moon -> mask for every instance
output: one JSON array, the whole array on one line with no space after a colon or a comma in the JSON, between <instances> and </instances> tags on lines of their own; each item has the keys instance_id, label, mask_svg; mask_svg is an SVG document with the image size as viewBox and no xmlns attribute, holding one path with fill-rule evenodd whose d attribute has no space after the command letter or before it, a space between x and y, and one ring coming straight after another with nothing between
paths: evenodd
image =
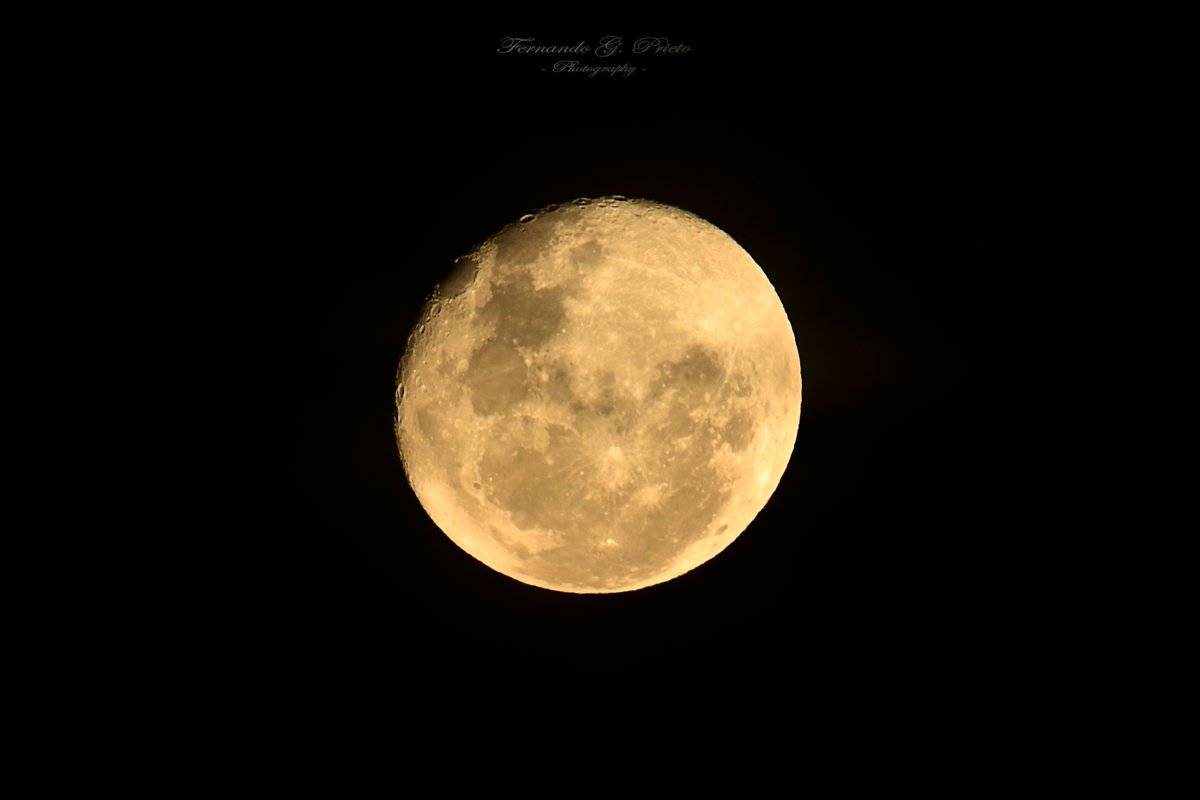
<instances>
[{"instance_id":1,"label":"moon","mask_svg":"<svg viewBox=\"0 0 1200 800\"><path fill-rule=\"evenodd\" d=\"M522 217L460 259L429 299L410 338L397 375L395 434L408 481L429 517L457 546L496 571L532 586L572 593L612 593L639 589L677 578L725 550L751 523L775 491L789 462L798 433L802 380L795 337L781 301L762 269L727 233L687 211L652 201L617 196L550 206Z\"/></svg>"}]
</instances>

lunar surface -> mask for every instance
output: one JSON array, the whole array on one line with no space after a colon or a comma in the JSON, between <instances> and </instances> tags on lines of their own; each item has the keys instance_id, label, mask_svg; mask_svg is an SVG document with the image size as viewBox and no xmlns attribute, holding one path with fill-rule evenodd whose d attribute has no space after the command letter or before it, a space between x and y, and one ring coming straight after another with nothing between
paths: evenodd
<instances>
[{"instance_id":1,"label":"lunar surface","mask_svg":"<svg viewBox=\"0 0 1200 800\"><path fill-rule=\"evenodd\" d=\"M604 593L634 590L673 579L712 558L737 538L760 512L781 480L795 444L801 405L801 369L793 331L773 286L752 258L726 233L686 211L645 200L604 198L548 207L507 227L463 258L427 303L402 360L397 382L395 432L409 482L433 522L461 548L491 568L527 584L565 592Z\"/></svg>"}]
</instances>

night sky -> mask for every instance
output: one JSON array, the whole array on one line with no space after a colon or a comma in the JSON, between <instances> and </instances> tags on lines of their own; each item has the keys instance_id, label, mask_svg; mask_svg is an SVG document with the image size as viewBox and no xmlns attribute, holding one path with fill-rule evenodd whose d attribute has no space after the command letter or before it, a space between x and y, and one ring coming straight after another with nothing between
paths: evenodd
<instances>
[{"instance_id":1,"label":"night sky","mask_svg":"<svg viewBox=\"0 0 1200 800\"><path fill-rule=\"evenodd\" d=\"M663 788L735 797L836 786L1020 786L1055 757L1062 639L1050 562L1080 486L1065 465L1082 433L1071 395L1076 344L1068 292L1082 270L1059 246L1066 119L1057 39L1017 24L959 19L951 35L918 19L869 29L749 17L699 24L651 19L457 25L287 24L211 29L160 80L164 112L155 135L170 216L144 343L156 386L145 421L153 439L152 544L145 552L146 600L137 618L144 763L167 782L259 785L367 782L395 789L522 789L532 796L634 795ZM495 573L458 549L426 516L407 483L392 434L394 374L422 302L457 256L525 213L550 203L607 193L649 198L688 209L726 231L752 255L776 287L796 333L805 389L797 444L784 481L754 524L718 558L668 584L618 596L576 596L535 589ZM633 65L630 78L552 72L557 56L496 52L504 35L595 46L603 36L665 36L688 52L571 56L586 65Z\"/></svg>"}]
</instances>

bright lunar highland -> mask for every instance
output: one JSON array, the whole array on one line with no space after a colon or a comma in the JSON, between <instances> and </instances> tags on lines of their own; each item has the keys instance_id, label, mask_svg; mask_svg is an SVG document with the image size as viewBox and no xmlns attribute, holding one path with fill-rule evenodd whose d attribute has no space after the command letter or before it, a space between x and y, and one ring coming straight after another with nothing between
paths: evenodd
<instances>
[{"instance_id":1,"label":"bright lunar highland","mask_svg":"<svg viewBox=\"0 0 1200 800\"><path fill-rule=\"evenodd\" d=\"M535 586L574 593L612 593L638 589L676 578L720 553L751 524L779 484L796 442L801 403L801 371L794 335L779 297L759 266L729 235L689 212L650 201L607 197L548 207L511 225L462 258L426 305L401 362L397 382L395 432L409 482L433 522L463 550L504 575Z\"/></svg>"}]
</instances>

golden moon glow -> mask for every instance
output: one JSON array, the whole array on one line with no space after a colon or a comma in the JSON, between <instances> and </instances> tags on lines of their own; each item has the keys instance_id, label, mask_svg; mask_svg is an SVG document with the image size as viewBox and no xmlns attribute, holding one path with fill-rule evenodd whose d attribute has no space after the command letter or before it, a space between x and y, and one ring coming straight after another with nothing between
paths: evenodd
<instances>
[{"instance_id":1,"label":"golden moon glow","mask_svg":"<svg viewBox=\"0 0 1200 800\"><path fill-rule=\"evenodd\" d=\"M726 233L686 211L649 201L606 198L550 207L512 224L461 259L427 304L402 360L397 385L396 435L409 482L431 519L463 550L503 574L537 587L577 593L626 592L670 580L713 558L746 529L778 486L796 441L801 401L800 363L792 329L775 290L753 259Z\"/></svg>"}]
</instances>

